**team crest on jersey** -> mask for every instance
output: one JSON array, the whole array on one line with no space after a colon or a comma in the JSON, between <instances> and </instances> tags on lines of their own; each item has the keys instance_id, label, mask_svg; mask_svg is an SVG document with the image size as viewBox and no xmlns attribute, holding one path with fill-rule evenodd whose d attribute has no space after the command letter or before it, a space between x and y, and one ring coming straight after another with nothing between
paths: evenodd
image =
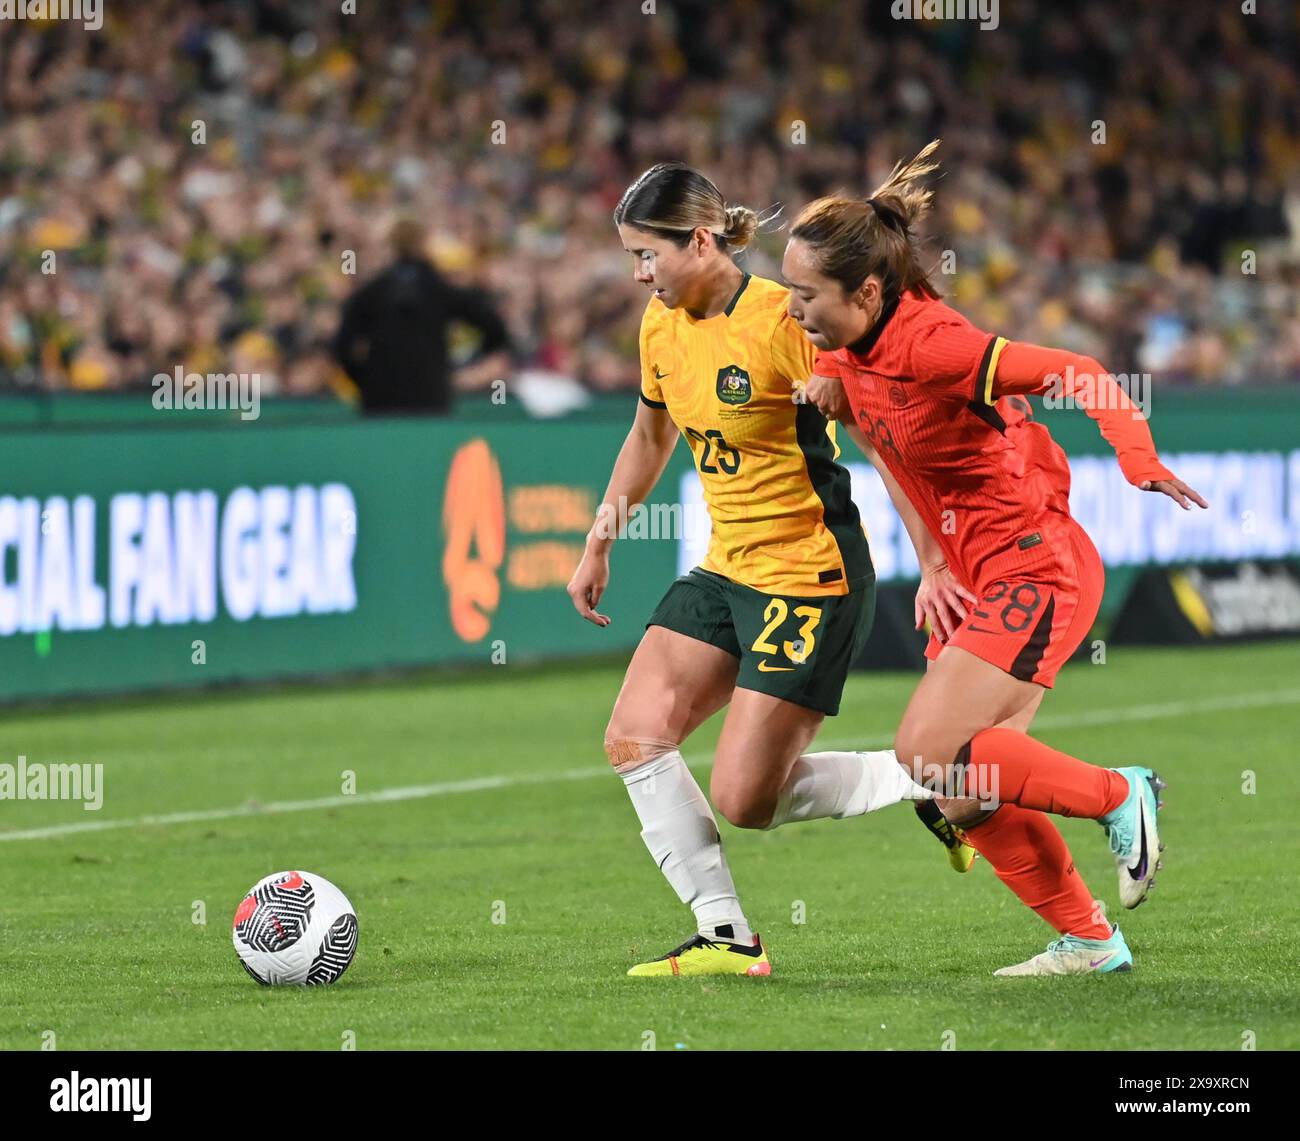
<instances>
[{"instance_id":1,"label":"team crest on jersey","mask_svg":"<svg viewBox=\"0 0 1300 1141\"><path fill-rule=\"evenodd\" d=\"M740 405L748 402L752 395L752 386L748 372L736 365L729 365L719 370L717 376L717 396L724 403L730 405Z\"/></svg>"}]
</instances>

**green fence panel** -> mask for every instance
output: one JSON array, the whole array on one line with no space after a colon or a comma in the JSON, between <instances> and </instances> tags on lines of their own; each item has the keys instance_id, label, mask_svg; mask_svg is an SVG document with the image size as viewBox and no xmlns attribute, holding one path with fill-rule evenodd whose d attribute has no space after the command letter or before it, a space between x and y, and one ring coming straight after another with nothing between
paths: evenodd
<instances>
[{"instance_id":1,"label":"green fence panel","mask_svg":"<svg viewBox=\"0 0 1300 1141\"><path fill-rule=\"evenodd\" d=\"M338 421L267 417L253 422L151 411L147 426L64 421L41 428L9 422L0 439L0 701L441 663L502 664L631 649L640 636L644 620L692 549L677 532L651 529L615 544L611 587L601 605L616 621L602 630L578 619L564 591L635 406L625 396L602 401L587 415L544 421L494 414L490 405L471 403L457 419L357 419L345 405ZM1161 452L1197 466L1179 473L1208 492L1215 509L1204 558L1300 553L1300 392L1156 394L1152 424ZM1135 489L1112 486L1118 470L1095 426L1080 410L1039 413L1075 461L1076 493L1107 505L1092 530L1099 543L1133 537L1147 544L1177 508ZM655 507L684 506L696 483L688 450L679 444L653 499ZM1137 567L1154 554L1140 546L1109 561L1106 615L1114 611ZM906 537L883 528L872 536L883 568L889 543L896 556ZM892 579L908 578L902 559L894 556Z\"/></svg>"},{"instance_id":2,"label":"green fence panel","mask_svg":"<svg viewBox=\"0 0 1300 1141\"><path fill-rule=\"evenodd\" d=\"M632 647L649 610L675 572L675 544L671 537L618 545L607 604L619 621L603 630L579 619L564 592L624 433L584 425L507 423L492 426L460 421L388 420L334 426L253 424L240 428L9 431L0 433L4 476L0 497L0 697L8 699L447 662L492 664Z\"/></svg>"}]
</instances>

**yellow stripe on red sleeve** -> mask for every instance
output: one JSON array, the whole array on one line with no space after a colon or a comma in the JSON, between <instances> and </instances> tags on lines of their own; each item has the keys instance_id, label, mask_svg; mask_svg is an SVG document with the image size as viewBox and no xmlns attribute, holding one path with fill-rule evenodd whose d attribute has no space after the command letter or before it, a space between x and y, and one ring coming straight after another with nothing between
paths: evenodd
<instances>
[{"instance_id":1,"label":"yellow stripe on red sleeve","mask_svg":"<svg viewBox=\"0 0 1300 1141\"><path fill-rule=\"evenodd\" d=\"M1159 460L1146 418L1123 390L1095 359L1064 350L1017 342L1007 345L993 390L994 397L1015 393L1026 394L1045 392L1050 386L1058 386L1063 395L1072 399L1097 423L1103 436L1113 448L1126 479L1132 484L1173 478L1172 473Z\"/></svg>"},{"instance_id":2,"label":"yellow stripe on red sleeve","mask_svg":"<svg viewBox=\"0 0 1300 1141\"><path fill-rule=\"evenodd\" d=\"M1001 355L1008 343L1007 339L1000 336L993 336L981 364L980 372L977 378L976 398L990 406L995 402L994 391L994 380Z\"/></svg>"}]
</instances>

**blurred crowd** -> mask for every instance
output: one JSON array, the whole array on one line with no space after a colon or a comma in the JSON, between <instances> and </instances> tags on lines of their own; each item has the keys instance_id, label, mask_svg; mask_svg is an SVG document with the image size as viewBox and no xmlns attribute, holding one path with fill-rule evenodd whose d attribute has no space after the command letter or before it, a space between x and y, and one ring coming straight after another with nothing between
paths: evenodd
<instances>
[{"instance_id":1,"label":"blurred crowd","mask_svg":"<svg viewBox=\"0 0 1300 1141\"><path fill-rule=\"evenodd\" d=\"M1187 4L1179 0L1003 1L996 30L971 21L893 20L888 0L441 0L348 5L307 0L151 0L148 5L106 0L101 31L59 22L0 25L0 386L99 389L146 385L156 372L261 372L265 391L297 395L347 389L330 349L344 298L388 263L387 236L396 217L413 215L427 226L429 258L453 281L489 290L508 326L517 366L571 376L597 390L637 384L637 328L646 300L609 217L627 182L656 161L681 158L712 176L729 201L793 214L814 195L839 190L866 194L894 163L937 135L944 172L927 236L940 290L977 324L1005 335L1089 352L1111 369L1197 385L1300 381L1300 58L1294 5ZM744 258L751 272L776 277L784 238L779 218ZM473 355L468 333L455 351Z\"/></svg>"}]
</instances>

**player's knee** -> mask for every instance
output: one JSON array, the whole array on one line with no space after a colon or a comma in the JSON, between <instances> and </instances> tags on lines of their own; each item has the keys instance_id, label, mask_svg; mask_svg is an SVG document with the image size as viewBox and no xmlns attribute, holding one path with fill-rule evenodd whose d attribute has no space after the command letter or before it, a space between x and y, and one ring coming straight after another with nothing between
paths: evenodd
<instances>
[{"instance_id":1,"label":"player's knee","mask_svg":"<svg viewBox=\"0 0 1300 1141\"><path fill-rule=\"evenodd\" d=\"M916 783L938 792L944 787L944 777L957 752L946 734L920 722L909 724L905 722L899 729L895 737L894 748L897 761Z\"/></svg>"},{"instance_id":2,"label":"player's knee","mask_svg":"<svg viewBox=\"0 0 1300 1141\"><path fill-rule=\"evenodd\" d=\"M665 739L618 734L611 725L604 738L604 749L611 765L619 772L625 773L657 759L677 749L677 743Z\"/></svg>"},{"instance_id":3,"label":"player's knee","mask_svg":"<svg viewBox=\"0 0 1300 1141\"><path fill-rule=\"evenodd\" d=\"M964 772L969 756L969 745L954 746L951 736L940 729L928 730L924 725L900 727L895 739L895 752L897 761L916 783L940 796L964 796Z\"/></svg>"},{"instance_id":4,"label":"player's knee","mask_svg":"<svg viewBox=\"0 0 1300 1141\"><path fill-rule=\"evenodd\" d=\"M924 784L925 763L924 734L913 731L910 727L902 726L896 735L894 743L895 756L898 764L910 775L912 780L919 784Z\"/></svg>"},{"instance_id":5,"label":"player's knee","mask_svg":"<svg viewBox=\"0 0 1300 1141\"><path fill-rule=\"evenodd\" d=\"M766 829L772 820L775 812L775 802L753 794L744 792L721 791L714 797L714 808L734 827L757 830Z\"/></svg>"}]
</instances>

